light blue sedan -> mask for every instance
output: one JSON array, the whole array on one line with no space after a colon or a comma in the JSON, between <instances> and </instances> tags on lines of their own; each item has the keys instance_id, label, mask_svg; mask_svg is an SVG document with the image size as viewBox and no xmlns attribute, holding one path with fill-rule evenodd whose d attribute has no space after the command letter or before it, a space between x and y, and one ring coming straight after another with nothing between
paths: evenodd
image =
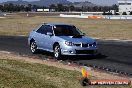
<instances>
[{"instance_id":1,"label":"light blue sedan","mask_svg":"<svg viewBox=\"0 0 132 88\"><path fill-rule=\"evenodd\" d=\"M58 59L63 55L96 55L97 53L97 45L95 40L86 36L77 28L73 25L66 24L54 23L44 23L44 24L40 26L34 30L29 33L28 42L28 43L30 46L31 52L34 54L38 52L39 49L47 51L52 52L54 53L54 57L57 59Z\"/></svg>"}]
</instances>

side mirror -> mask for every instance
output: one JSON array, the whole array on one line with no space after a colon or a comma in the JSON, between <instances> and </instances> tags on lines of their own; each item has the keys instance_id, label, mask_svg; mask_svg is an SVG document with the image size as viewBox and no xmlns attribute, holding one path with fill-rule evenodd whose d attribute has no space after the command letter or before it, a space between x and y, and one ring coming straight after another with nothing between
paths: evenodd
<instances>
[{"instance_id":1,"label":"side mirror","mask_svg":"<svg viewBox=\"0 0 132 88\"><path fill-rule=\"evenodd\" d=\"M52 36L53 34L51 32L47 32L47 35Z\"/></svg>"},{"instance_id":2,"label":"side mirror","mask_svg":"<svg viewBox=\"0 0 132 88\"><path fill-rule=\"evenodd\" d=\"M86 35L84 32L83 35Z\"/></svg>"}]
</instances>

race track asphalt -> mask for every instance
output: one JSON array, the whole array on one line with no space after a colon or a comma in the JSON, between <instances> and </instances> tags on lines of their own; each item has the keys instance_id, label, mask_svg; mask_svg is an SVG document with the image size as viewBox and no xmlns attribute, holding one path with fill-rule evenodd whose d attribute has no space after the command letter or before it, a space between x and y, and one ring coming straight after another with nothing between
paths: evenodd
<instances>
[{"instance_id":1,"label":"race track asphalt","mask_svg":"<svg viewBox=\"0 0 132 88\"><path fill-rule=\"evenodd\" d=\"M98 43L99 52L102 54L96 57L86 56L85 58L81 57L76 59L77 58L73 57L75 59L70 58L70 60L76 63L85 64L83 65L91 66L103 69L108 70L115 72L126 74L130 76L132 76L132 42L125 42L113 41L108 41L98 40L97 39ZM30 51L29 46L27 44L27 37L19 36L0 36L0 51L7 51L16 53L22 55L33 55ZM45 56L44 54L43 56Z\"/></svg>"}]
</instances>

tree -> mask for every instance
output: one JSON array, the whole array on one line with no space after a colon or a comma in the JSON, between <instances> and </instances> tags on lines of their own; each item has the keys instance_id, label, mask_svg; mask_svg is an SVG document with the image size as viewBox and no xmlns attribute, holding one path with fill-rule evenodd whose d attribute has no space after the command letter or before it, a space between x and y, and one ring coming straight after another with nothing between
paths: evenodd
<instances>
[{"instance_id":1,"label":"tree","mask_svg":"<svg viewBox=\"0 0 132 88\"><path fill-rule=\"evenodd\" d=\"M117 5L115 3L114 6L113 4L111 8L117 12L119 11L117 10L119 10Z\"/></svg>"},{"instance_id":2,"label":"tree","mask_svg":"<svg viewBox=\"0 0 132 88\"><path fill-rule=\"evenodd\" d=\"M63 6L63 11L69 11L69 7L67 6Z\"/></svg>"},{"instance_id":3,"label":"tree","mask_svg":"<svg viewBox=\"0 0 132 88\"><path fill-rule=\"evenodd\" d=\"M98 7L96 6L93 7L93 12L97 12L98 11Z\"/></svg>"},{"instance_id":4,"label":"tree","mask_svg":"<svg viewBox=\"0 0 132 88\"><path fill-rule=\"evenodd\" d=\"M106 12L110 11L110 7L109 6L105 6L102 8L104 13L105 12Z\"/></svg>"},{"instance_id":5,"label":"tree","mask_svg":"<svg viewBox=\"0 0 132 88\"><path fill-rule=\"evenodd\" d=\"M32 5L30 4L28 4L29 11L31 11L32 7Z\"/></svg>"},{"instance_id":6,"label":"tree","mask_svg":"<svg viewBox=\"0 0 132 88\"><path fill-rule=\"evenodd\" d=\"M14 10L18 12L21 11L21 9L19 5L16 5L15 8L17 10ZM25 12L25 8L24 6L24 10Z\"/></svg>"},{"instance_id":7,"label":"tree","mask_svg":"<svg viewBox=\"0 0 132 88\"><path fill-rule=\"evenodd\" d=\"M11 3L9 3L8 6L8 11L13 12L14 12L14 5Z\"/></svg>"},{"instance_id":8,"label":"tree","mask_svg":"<svg viewBox=\"0 0 132 88\"><path fill-rule=\"evenodd\" d=\"M48 7L51 9L56 9L58 7L54 4L52 4Z\"/></svg>"},{"instance_id":9,"label":"tree","mask_svg":"<svg viewBox=\"0 0 132 88\"><path fill-rule=\"evenodd\" d=\"M60 11L58 12L63 11L64 11L64 6L61 4L57 4L57 11Z\"/></svg>"},{"instance_id":10,"label":"tree","mask_svg":"<svg viewBox=\"0 0 132 88\"><path fill-rule=\"evenodd\" d=\"M69 6L69 11L75 11L75 7L72 5Z\"/></svg>"},{"instance_id":11,"label":"tree","mask_svg":"<svg viewBox=\"0 0 132 88\"><path fill-rule=\"evenodd\" d=\"M23 5L19 6L20 11L25 11L25 7L26 6Z\"/></svg>"},{"instance_id":12,"label":"tree","mask_svg":"<svg viewBox=\"0 0 132 88\"><path fill-rule=\"evenodd\" d=\"M58 5L53 4L49 5L51 6L45 7L34 5L29 4L27 5L16 5L9 3L11 4L8 4L0 5L0 10L5 11L9 12L8 11L12 12L17 11L17 12L22 11L31 11L33 8L34 12L36 9L43 9L41 8L45 9L43 8L55 9L55 11L60 11L58 12L63 11L85 11L83 12L87 11L92 12L94 11L95 12L99 11L103 12L107 12L111 10L119 11L118 10L118 6L116 4L111 6L83 6L85 5L78 7L74 7L74 4L65 5L61 4L56 4Z\"/></svg>"},{"instance_id":13,"label":"tree","mask_svg":"<svg viewBox=\"0 0 132 88\"><path fill-rule=\"evenodd\" d=\"M0 5L0 11L3 11L3 5Z\"/></svg>"},{"instance_id":14,"label":"tree","mask_svg":"<svg viewBox=\"0 0 132 88\"><path fill-rule=\"evenodd\" d=\"M29 5L25 7L25 10L26 12L31 11L32 7L32 5L31 4L27 4Z\"/></svg>"},{"instance_id":15,"label":"tree","mask_svg":"<svg viewBox=\"0 0 132 88\"><path fill-rule=\"evenodd\" d=\"M84 8L85 8L83 5L81 9L82 9L82 10L80 10L84 12Z\"/></svg>"}]
</instances>

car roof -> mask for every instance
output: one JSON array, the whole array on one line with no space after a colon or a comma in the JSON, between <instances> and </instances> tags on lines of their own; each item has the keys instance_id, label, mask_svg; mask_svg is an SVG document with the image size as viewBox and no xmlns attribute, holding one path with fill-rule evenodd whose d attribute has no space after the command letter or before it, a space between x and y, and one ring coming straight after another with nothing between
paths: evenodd
<instances>
[{"instance_id":1,"label":"car roof","mask_svg":"<svg viewBox=\"0 0 132 88\"><path fill-rule=\"evenodd\" d=\"M70 24L58 23L45 23L43 24L53 26L59 25L63 25L74 26Z\"/></svg>"}]
</instances>

